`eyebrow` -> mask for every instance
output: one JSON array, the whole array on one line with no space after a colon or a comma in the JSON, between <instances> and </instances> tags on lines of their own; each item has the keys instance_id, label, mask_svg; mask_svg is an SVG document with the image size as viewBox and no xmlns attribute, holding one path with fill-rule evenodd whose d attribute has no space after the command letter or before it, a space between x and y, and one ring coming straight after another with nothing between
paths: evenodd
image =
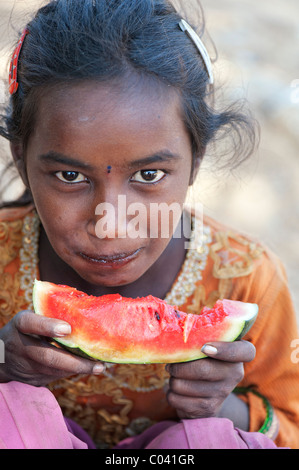
<instances>
[{"instance_id":1,"label":"eyebrow","mask_svg":"<svg viewBox=\"0 0 299 470\"><path fill-rule=\"evenodd\" d=\"M94 168L93 166L81 161L67 156L58 152L51 151L45 154L39 155L38 159L46 163L50 162L51 163L59 163L68 166L75 167L83 169L93 170Z\"/></svg>"},{"instance_id":2,"label":"eyebrow","mask_svg":"<svg viewBox=\"0 0 299 470\"><path fill-rule=\"evenodd\" d=\"M79 168L85 170L96 170L93 166L87 163L72 157L67 156L58 152L52 151L44 154L39 155L38 159L46 163L57 163L65 165L70 167L74 167ZM130 170L151 164L161 162L176 161L182 158L179 154L174 153L168 150L163 150L155 153L155 154L144 157L134 161L130 162L126 165Z\"/></svg>"},{"instance_id":3,"label":"eyebrow","mask_svg":"<svg viewBox=\"0 0 299 470\"><path fill-rule=\"evenodd\" d=\"M161 150L152 155L130 162L128 165L129 168L132 169L140 167L154 163L162 162L175 161L182 159L182 157L178 154L172 152L168 150Z\"/></svg>"}]
</instances>

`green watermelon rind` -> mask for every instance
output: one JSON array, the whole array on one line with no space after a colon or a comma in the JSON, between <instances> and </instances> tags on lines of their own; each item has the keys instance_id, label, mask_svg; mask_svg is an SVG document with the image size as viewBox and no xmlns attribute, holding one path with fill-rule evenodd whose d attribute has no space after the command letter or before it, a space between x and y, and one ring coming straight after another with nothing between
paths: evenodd
<instances>
[{"instance_id":1,"label":"green watermelon rind","mask_svg":"<svg viewBox=\"0 0 299 470\"><path fill-rule=\"evenodd\" d=\"M77 344L67 338L54 337L53 340L64 349L73 354L85 358L96 361L101 361L109 363L126 364L143 364L166 363L171 363L188 362L201 359L208 357L200 350L204 344L199 345L198 349L180 351L176 354L167 354L163 356L162 351L159 359L156 354L153 356L150 351L143 350L142 353L138 350L135 357L129 357L124 355L120 352L110 349L103 353L95 354L85 346ZM211 339L210 341L218 341L231 342L240 340L247 334L255 321L258 313L258 305L251 303L240 303L243 311L243 315L231 318L226 316L223 321L226 325L226 331L223 336ZM38 296L36 292L36 288L34 285L33 294L33 305L36 314L43 316L39 307ZM229 321L232 324L228 325ZM148 359L146 356L148 353Z\"/></svg>"},{"instance_id":2,"label":"green watermelon rind","mask_svg":"<svg viewBox=\"0 0 299 470\"><path fill-rule=\"evenodd\" d=\"M105 359L101 357L94 357L85 349L67 341L64 341L59 338L52 338L66 350L71 353L78 356L95 361L101 361L109 363L116 363L120 364L122 363L139 364L168 363L178 363L189 362L206 358L207 356L199 350L197 355L194 357L189 356L184 359L171 359L170 357L159 360L161 361L156 360L142 361L140 359L132 360L118 358L114 361ZM241 340L250 329L256 319L254 318L251 320L245 321L243 325L237 334L237 337L231 340L227 340L227 342L232 342ZM217 341L222 341L222 339L218 339Z\"/></svg>"}]
</instances>

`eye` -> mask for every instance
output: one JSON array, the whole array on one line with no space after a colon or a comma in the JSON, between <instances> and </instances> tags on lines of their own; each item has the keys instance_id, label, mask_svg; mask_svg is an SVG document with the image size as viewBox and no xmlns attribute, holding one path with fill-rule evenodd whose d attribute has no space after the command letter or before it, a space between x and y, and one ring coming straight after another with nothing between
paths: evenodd
<instances>
[{"instance_id":1,"label":"eye","mask_svg":"<svg viewBox=\"0 0 299 470\"><path fill-rule=\"evenodd\" d=\"M55 172L56 177L61 181L67 183L79 183L85 181L87 181L87 178L79 172L73 171L60 171L56 173Z\"/></svg>"},{"instance_id":2,"label":"eye","mask_svg":"<svg viewBox=\"0 0 299 470\"><path fill-rule=\"evenodd\" d=\"M131 179L131 181L139 182L147 184L151 183L155 183L159 181L164 177L166 173L162 170L141 170L137 172L136 172Z\"/></svg>"}]
</instances>

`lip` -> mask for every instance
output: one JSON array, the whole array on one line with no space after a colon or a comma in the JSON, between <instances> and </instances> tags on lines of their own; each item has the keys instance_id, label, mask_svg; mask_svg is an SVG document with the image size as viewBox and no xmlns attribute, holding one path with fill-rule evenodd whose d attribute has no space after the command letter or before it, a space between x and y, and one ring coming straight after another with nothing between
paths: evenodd
<instances>
[{"instance_id":1,"label":"lip","mask_svg":"<svg viewBox=\"0 0 299 470\"><path fill-rule=\"evenodd\" d=\"M88 254L81 252L79 254L84 260L91 264L105 268L119 268L127 264L136 258L140 252L142 248L140 248L132 252L122 253L107 255Z\"/></svg>"}]
</instances>

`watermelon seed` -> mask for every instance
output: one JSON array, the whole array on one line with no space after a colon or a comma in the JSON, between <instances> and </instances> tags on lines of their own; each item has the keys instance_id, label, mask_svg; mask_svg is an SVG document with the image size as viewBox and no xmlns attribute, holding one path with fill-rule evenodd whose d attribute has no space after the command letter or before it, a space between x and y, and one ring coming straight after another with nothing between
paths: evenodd
<instances>
[{"instance_id":1,"label":"watermelon seed","mask_svg":"<svg viewBox=\"0 0 299 470\"><path fill-rule=\"evenodd\" d=\"M175 314L177 318L180 318L180 316L179 312L175 309L174 310Z\"/></svg>"},{"instance_id":2,"label":"watermelon seed","mask_svg":"<svg viewBox=\"0 0 299 470\"><path fill-rule=\"evenodd\" d=\"M158 312L156 311L155 310L155 315L157 320L160 321L160 316Z\"/></svg>"}]
</instances>

